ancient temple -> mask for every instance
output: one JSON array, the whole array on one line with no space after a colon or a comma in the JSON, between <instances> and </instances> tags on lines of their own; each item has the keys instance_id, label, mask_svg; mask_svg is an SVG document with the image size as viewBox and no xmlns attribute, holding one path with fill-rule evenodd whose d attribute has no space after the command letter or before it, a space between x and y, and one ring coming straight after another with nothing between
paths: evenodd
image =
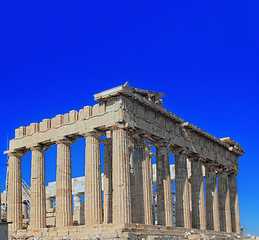
<instances>
[{"instance_id":1,"label":"ancient temple","mask_svg":"<svg viewBox=\"0 0 259 240\"><path fill-rule=\"evenodd\" d=\"M87 106L77 112L73 110L63 115L58 115L51 119L45 119L39 123L32 123L26 127L21 127L15 130L15 138L9 141L9 150L5 152L9 157L7 221L12 222L10 230L17 238L26 239L36 237L51 239L62 239L66 237L72 239L111 239L115 238L130 239L183 239L194 238L199 239L205 236L216 239L241 238L238 196L236 176L238 172L238 157L243 155L244 151L240 145L228 137L219 139L164 109L161 98L165 96L161 93L133 88L125 84L94 95L97 105ZM81 164L85 166L84 187L84 221L79 221L77 225L73 219L71 164L71 146L79 138L85 138L85 161ZM46 195L45 170L45 151L53 145L57 145L57 165L55 189L55 222L52 227L47 224L47 210L52 204ZM29 226L24 230L22 212L22 177L21 164L22 158L28 151L32 151ZM174 159L174 180L170 175L170 157L173 153ZM100 143L105 145L103 160L101 160ZM156 162L155 177L152 165L153 156ZM151 146L155 147L155 153L151 153ZM105 165L101 174L101 161ZM174 192L172 192L172 181L174 185ZM80 205L80 196L77 200ZM190 173L188 177L188 164Z\"/></svg>"}]
</instances>

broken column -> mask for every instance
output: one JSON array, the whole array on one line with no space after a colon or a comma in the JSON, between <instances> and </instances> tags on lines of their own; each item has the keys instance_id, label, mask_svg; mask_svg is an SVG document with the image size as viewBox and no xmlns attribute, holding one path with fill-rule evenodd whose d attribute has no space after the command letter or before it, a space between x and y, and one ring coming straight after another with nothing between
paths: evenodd
<instances>
[{"instance_id":1,"label":"broken column","mask_svg":"<svg viewBox=\"0 0 259 240\"><path fill-rule=\"evenodd\" d=\"M71 168L71 145L74 141L68 139L64 139L57 142L57 162L56 185L56 227L70 226L73 224L72 207L72 191Z\"/></svg>"},{"instance_id":2,"label":"broken column","mask_svg":"<svg viewBox=\"0 0 259 240\"><path fill-rule=\"evenodd\" d=\"M127 130L122 128L115 128L112 133L112 141L113 139L112 148L113 148L112 153L112 163L113 197L113 224L124 223L131 223L132 221L131 205L130 182L129 160L128 147L128 143L127 139L128 135Z\"/></svg>"},{"instance_id":3,"label":"broken column","mask_svg":"<svg viewBox=\"0 0 259 240\"><path fill-rule=\"evenodd\" d=\"M81 198L82 194L78 194L80 193L73 195L74 205L73 221L74 225L80 225L84 224L84 220L82 214L83 211L81 210L85 207L84 206L83 202L81 202Z\"/></svg>"}]
</instances>

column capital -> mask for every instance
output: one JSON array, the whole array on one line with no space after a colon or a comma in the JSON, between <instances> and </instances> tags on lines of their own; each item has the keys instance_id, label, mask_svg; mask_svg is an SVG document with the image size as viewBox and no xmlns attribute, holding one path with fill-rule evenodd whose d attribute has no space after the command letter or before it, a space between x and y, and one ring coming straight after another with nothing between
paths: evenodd
<instances>
[{"instance_id":1,"label":"column capital","mask_svg":"<svg viewBox=\"0 0 259 240\"><path fill-rule=\"evenodd\" d=\"M31 146L29 147L31 151L35 150L44 152L45 151L51 148L49 147L51 146L48 146L39 144L37 145Z\"/></svg>"},{"instance_id":2,"label":"column capital","mask_svg":"<svg viewBox=\"0 0 259 240\"><path fill-rule=\"evenodd\" d=\"M112 139L110 138L105 138L107 139L103 139L99 141L105 145L105 146L108 145L112 145Z\"/></svg>"},{"instance_id":3,"label":"column capital","mask_svg":"<svg viewBox=\"0 0 259 240\"><path fill-rule=\"evenodd\" d=\"M167 142L163 140L159 140L157 141L152 141L151 145L152 145L157 148L161 147L165 147L169 148L170 144Z\"/></svg>"},{"instance_id":4,"label":"column capital","mask_svg":"<svg viewBox=\"0 0 259 240\"><path fill-rule=\"evenodd\" d=\"M89 132L83 134L85 138L86 137L87 137L91 136L96 138L99 139L106 134L104 133L106 132L104 132L97 130L93 130Z\"/></svg>"},{"instance_id":5,"label":"column capital","mask_svg":"<svg viewBox=\"0 0 259 240\"><path fill-rule=\"evenodd\" d=\"M144 131L140 130L136 130L129 133L130 138L131 137L135 140L141 138L148 138L146 137L147 133Z\"/></svg>"},{"instance_id":6,"label":"column capital","mask_svg":"<svg viewBox=\"0 0 259 240\"><path fill-rule=\"evenodd\" d=\"M186 155L187 158L189 153L189 152L180 147L172 147L171 145L170 150L170 152L174 154L175 155Z\"/></svg>"},{"instance_id":7,"label":"column capital","mask_svg":"<svg viewBox=\"0 0 259 240\"><path fill-rule=\"evenodd\" d=\"M26 155L28 153L25 151L11 151L13 152L6 151L5 154L9 156L9 157L14 156L18 158L20 158Z\"/></svg>"},{"instance_id":8,"label":"column capital","mask_svg":"<svg viewBox=\"0 0 259 240\"><path fill-rule=\"evenodd\" d=\"M57 140L56 139L56 144L62 144L71 145L76 142L76 139L74 138L65 138Z\"/></svg>"}]
</instances>

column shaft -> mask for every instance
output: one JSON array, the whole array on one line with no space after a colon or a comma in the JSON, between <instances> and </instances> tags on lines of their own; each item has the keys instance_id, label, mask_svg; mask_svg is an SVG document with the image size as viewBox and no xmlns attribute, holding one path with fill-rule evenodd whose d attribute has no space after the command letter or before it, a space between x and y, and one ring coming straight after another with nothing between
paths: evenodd
<instances>
[{"instance_id":1,"label":"column shaft","mask_svg":"<svg viewBox=\"0 0 259 240\"><path fill-rule=\"evenodd\" d=\"M81 193L79 196L79 194L77 195L73 195L74 199L74 208L73 219L73 223L76 225L80 225L84 224L84 219L82 217L82 211L83 205L81 201Z\"/></svg>"},{"instance_id":2,"label":"column shaft","mask_svg":"<svg viewBox=\"0 0 259 240\"><path fill-rule=\"evenodd\" d=\"M94 133L87 136L86 139L85 163L85 224L102 224L102 199L101 176L101 169L100 150L100 146L99 137Z\"/></svg>"},{"instance_id":3,"label":"column shaft","mask_svg":"<svg viewBox=\"0 0 259 240\"><path fill-rule=\"evenodd\" d=\"M237 184L236 175L232 174L233 175L229 175L228 179L229 183L230 197L230 205L231 215L232 231L237 233L240 234L241 234L240 224L239 205L238 195Z\"/></svg>"},{"instance_id":4,"label":"column shaft","mask_svg":"<svg viewBox=\"0 0 259 240\"><path fill-rule=\"evenodd\" d=\"M135 218L134 214L135 208L134 210L135 198L135 166L133 153L134 149L134 147L130 145L128 155L129 153L129 157L130 173L130 186L131 200L132 206L131 204L132 213L132 217L133 223Z\"/></svg>"},{"instance_id":5,"label":"column shaft","mask_svg":"<svg viewBox=\"0 0 259 240\"><path fill-rule=\"evenodd\" d=\"M205 204L204 195L204 186L202 168L202 162L198 159L194 158L191 162L191 189L192 197L191 195L192 203L192 227L194 228L201 229L205 230L206 228Z\"/></svg>"},{"instance_id":6,"label":"column shaft","mask_svg":"<svg viewBox=\"0 0 259 240\"><path fill-rule=\"evenodd\" d=\"M21 165L21 156L17 155L11 155L9 156L8 165L8 193L7 202L8 206L7 215L7 220L8 222L12 222L13 223L9 225L9 230L17 230L22 228L22 186Z\"/></svg>"},{"instance_id":7,"label":"column shaft","mask_svg":"<svg viewBox=\"0 0 259 240\"><path fill-rule=\"evenodd\" d=\"M104 223L112 223L112 144L111 139L106 139L101 142L103 142L105 147L104 152L104 175L103 179L104 189L104 204L103 202L104 208Z\"/></svg>"},{"instance_id":8,"label":"column shaft","mask_svg":"<svg viewBox=\"0 0 259 240\"><path fill-rule=\"evenodd\" d=\"M191 228L190 213L190 201L189 194L188 181L187 164L186 155L181 152L175 155L175 200L176 198L175 205L175 211L176 227L180 227Z\"/></svg>"},{"instance_id":9,"label":"column shaft","mask_svg":"<svg viewBox=\"0 0 259 240\"><path fill-rule=\"evenodd\" d=\"M206 196L206 215L207 225L207 229L210 230L220 231L219 215L218 202L218 196L217 189L216 176L215 167L211 166L206 166L205 174L206 174L205 180Z\"/></svg>"},{"instance_id":10,"label":"column shaft","mask_svg":"<svg viewBox=\"0 0 259 240\"><path fill-rule=\"evenodd\" d=\"M135 148L134 146L135 152L135 197L134 212L135 220L134 222L138 223L153 224L152 207L153 198L152 189L152 182L150 182L151 177L150 166L150 161L148 141L143 136L139 136L135 141Z\"/></svg>"},{"instance_id":11,"label":"column shaft","mask_svg":"<svg viewBox=\"0 0 259 240\"><path fill-rule=\"evenodd\" d=\"M113 224L122 223L131 223L132 221L131 204L130 183L129 160L128 148L127 139L127 134L126 130L122 129L115 129L112 134L113 136L112 164L113 184Z\"/></svg>"},{"instance_id":12,"label":"column shaft","mask_svg":"<svg viewBox=\"0 0 259 240\"><path fill-rule=\"evenodd\" d=\"M226 172L224 171L222 171L218 173L218 182L219 206L220 226L220 230L222 231L231 232L232 230L231 222L230 203L230 198L228 181L228 177Z\"/></svg>"},{"instance_id":13,"label":"column shaft","mask_svg":"<svg viewBox=\"0 0 259 240\"><path fill-rule=\"evenodd\" d=\"M71 167L71 141L66 140L58 141L57 148L57 162L56 185L56 227L71 226L73 221L72 212L72 190Z\"/></svg>"},{"instance_id":14,"label":"column shaft","mask_svg":"<svg viewBox=\"0 0 259 240\"><path fill-rule=\"evenodd\" d=\"M169 152L167 146L163 145L159 146L157 146L156 151L156 157L157 179L157 221L159 225L173 226L173 216L172 195L171 184L170 169Z\"/></svg>"},{"instance_id":15,"label":"column shaft","mask_svg":"<svg viewBox=\"0 0 259 240\"><path fill-rule=\"evenodd\" d=\"M45 228L46 226L46 202L45 179L45 150L40 147L36 147L32 149L31 177L30 200L30 227L33 228Z\"/></svg>"}]
</instances>

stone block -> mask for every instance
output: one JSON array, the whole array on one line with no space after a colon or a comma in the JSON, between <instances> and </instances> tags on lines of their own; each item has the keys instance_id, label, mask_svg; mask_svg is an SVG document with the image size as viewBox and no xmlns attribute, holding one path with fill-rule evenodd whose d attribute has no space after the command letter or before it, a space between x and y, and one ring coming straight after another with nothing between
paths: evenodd
<instances>
[{"instance_id":1,"label":"stone block","mask_svg":"<svg viewBox=\"0 0 259 240\"><path fill-rule=\"evenodd\" d=\"M44 121L40 122L39 127L39 131L42 132L49 130L51 127L51 120L49 119L44 119L42 120Z\"/></svg>"},{"instance_id":2,"label":"stone block","mask_svg":"<svg viewBox=\"0 0 259 240\"><path fill-rule=\"evenodd\" d=\"M65 125L69 123L69 113L67 113L63 115L63 125Z\"/></svg>"},{"instance_id":3,"label":"stone block","mask_svg":"<svg viewBox=\"0 0 259 240\"><path fill-rule=\"evenodd\" d=\"M77 121L78 119L78 112L74 110L73 110L69 112L69 123L73 123Z\"/></svg>"}]
</instances>

